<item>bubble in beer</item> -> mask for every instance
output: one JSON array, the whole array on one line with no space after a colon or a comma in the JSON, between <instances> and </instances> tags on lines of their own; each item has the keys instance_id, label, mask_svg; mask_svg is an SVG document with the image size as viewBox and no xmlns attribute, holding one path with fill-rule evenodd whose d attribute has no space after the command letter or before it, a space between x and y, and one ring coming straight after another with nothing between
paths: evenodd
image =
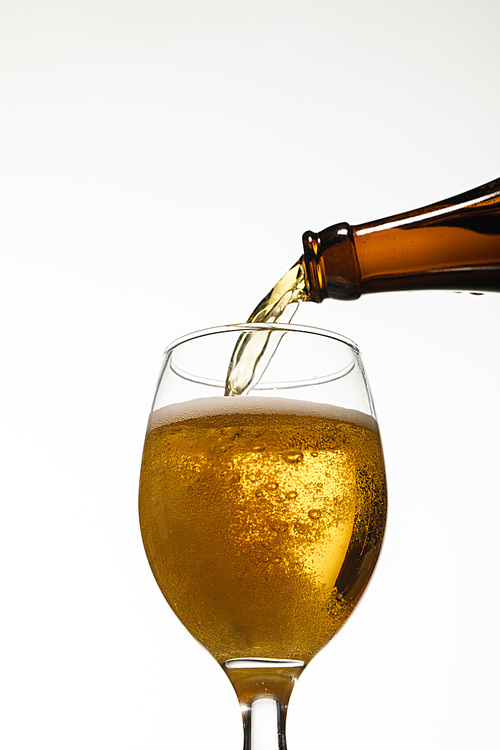
<instances>
[{"instance_id":1,"label":"bubble in beer","mask_svg":"<svg viewBox=\"0 0 500 750\"><path fill-rule=\"evenodd\" d=\"M277 482L271 481L266 484L265 487L268 491L274 491L278 488L278 484Z\"/></svg>"},{"instance_id":2,"label":"bubble in beer","mask_svg":"<svg viewBox=\"0 0 500 750\"><path fill-rule=\"evenodd\" d=\"M307 534L309 531L308 525L305 523L298 521L296 521L293 525L295 532L299 534Z\"/></svg>"},{"instance_id":3,"label":"bubble in beer","mask_svg":"<svg viewBox=\"0 0 500 750\"><path fill-rule=\"evenodd\" d=\"M298 450L290 450L283 453L283 457L286 462L292 464L297 464L303 461L303 453Z\"/></svg>"},{"instance_id":4,"label":"bubble in beer","mask_svg":"<svg viewBox=\"0 0 500 750\"><path fill-rule=\"evenodd\" d=\"M320 518L322 514L320 509L310 509L308 513L308 517L313 520L316 520Z\"/></svg>"}]
</instances>

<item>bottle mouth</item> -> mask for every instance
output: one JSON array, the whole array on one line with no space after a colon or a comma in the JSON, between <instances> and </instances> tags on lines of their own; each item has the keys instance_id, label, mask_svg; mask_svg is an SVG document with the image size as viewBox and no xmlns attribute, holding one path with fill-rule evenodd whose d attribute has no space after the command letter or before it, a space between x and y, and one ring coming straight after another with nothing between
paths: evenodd
<instances>
[{"instance_id":1,"label":"bottle mouth","mask_svg":"<svg viewBox=\"0 0 500 750\"><path fill-rule=\"evenodd\" d=\"M327 297L345 300L355 300L361 296L361 275L355 247L353 228L344 221L322 230L320 234L309 231L303 235L304 258L306 285L309 297L312 301L320 302Z\"/></svg>"},{"instance_id":2,"label":"bottle mouth","mask_svg":"<svg viewBox=\"0 0 500 750\"><path fill-rule=\"evenodd\" d=\"M319 303L323 300L325 295L322 291L325 287L324 271L321 259L320 247L321 241L318 234L311 231L306 231L302 237L304 253L305 278L308 300Z\"/></svg>"}]
</instances>

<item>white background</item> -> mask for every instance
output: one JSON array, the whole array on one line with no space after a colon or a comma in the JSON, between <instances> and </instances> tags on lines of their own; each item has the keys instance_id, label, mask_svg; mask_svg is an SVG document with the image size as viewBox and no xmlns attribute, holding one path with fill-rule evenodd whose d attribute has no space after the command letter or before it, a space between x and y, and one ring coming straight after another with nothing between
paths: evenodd
<instances>
[{"instance_id":1,"label":"white background","mask_svg":"<svg viewBox=\"0 0 500 750\"><path fill-rule=\"evenodd\" d=\"M499 177L499 7L497 0L345 1L307 0L176 0L3 0L0 9L0 158L2 518L2 746L11 750L210 748L233 750L242 744L238 707L230 684L210 656L187 635L164 603L147 565L138 530L136 499L143 436L163 349L174 337L203 327L241 321L301 252L301 232L344 220L357 224L447 197ZM409 293L367 297L356 303L304 304L295 321L330 328L357 340L364 355L384 439L390 495L390 515L382 557L370 588L346 627L306 670L292 697L288 728L289 750L312 748L497 748L500 653L498 595L500 502L498 484L500 401L498 386L500 297L442 293Z\"/></svg>"}]
</instances>

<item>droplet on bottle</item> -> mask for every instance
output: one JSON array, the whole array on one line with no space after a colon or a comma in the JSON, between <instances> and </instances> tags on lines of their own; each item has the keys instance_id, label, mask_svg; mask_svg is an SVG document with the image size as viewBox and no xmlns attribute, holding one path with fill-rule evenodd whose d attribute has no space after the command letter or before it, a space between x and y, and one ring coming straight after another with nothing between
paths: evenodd
<instances>
[{"instance_id":1,"label":"droplet on bottle","mask_svg":"<svg viewBox=\"0 0 500 750\"><path fill-rule=\"evenodd\" d=\"M285 498L288 500L292 500L296 498L298 494L297 491L291 490L293 491L290 491L285 494Z\"/></svg>"},{"instance_id":2,"label":"droplet on bottle","mask_svg":"<svg viewBox=\"0 0 500 750\"><path fill-rule=\"evenodd\" d=\"M282 454L283 459L288 463L293 464L297 464L303 460L303 453L298 450L293 449L287 451Z\"/></svg>"},{"instance_id":3,"label":"droplet on bottle","mask_svg":"<svg viewBox=\"0 0 500 750\"><path fill-rule=\"evenodd\" d=\"M321 510L317 509L311 509L308 513L309 518L313 520L318 520L321 516Z\"/></svg>"}]
</instances>

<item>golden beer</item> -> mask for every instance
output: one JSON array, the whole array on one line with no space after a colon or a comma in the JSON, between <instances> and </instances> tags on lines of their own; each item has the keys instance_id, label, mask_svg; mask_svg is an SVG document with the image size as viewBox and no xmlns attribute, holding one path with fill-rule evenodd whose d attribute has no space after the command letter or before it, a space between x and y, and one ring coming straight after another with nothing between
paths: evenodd
<instances>
[{"instance_id":1,"label":"golden beer","mask_svg":"<svg viewBox=\"0 0 500 750\"><path fill-rule=\"evenodd\" d=\"M281 398L219 397L165 407L152 413L145 442L140 485L140 522L147 557L162 593L185 626L220 662L240 658L292 659L306 662L336 634L351 612L370 578L382 543L386 511L385 471L376 420L359 412Z\"/></svg>"}]
</instances>

